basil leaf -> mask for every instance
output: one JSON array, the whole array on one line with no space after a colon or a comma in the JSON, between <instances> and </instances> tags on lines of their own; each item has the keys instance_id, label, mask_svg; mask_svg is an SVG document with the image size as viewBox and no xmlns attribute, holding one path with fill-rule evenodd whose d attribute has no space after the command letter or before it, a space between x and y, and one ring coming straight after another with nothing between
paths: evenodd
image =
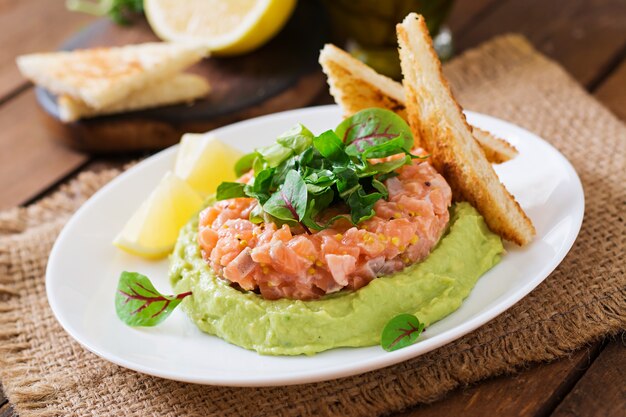
<instances>
[{"instance_id":1,"label":"basil leaf","mask_svg":"<svg viewBox=\"0 0 626 417\"><path fill-rule=\"evenodd\" d=\"M353 224L357 224L374 216L375 212L373 209L374 204L384 196L378 192L367 194L362 188L350 194L346 201L351 210L351 219Z\"/></svg>"},{"instance_id":2,"label":"basil leaf","mask_svg":"<svg viewBox=\"0 0 626 417\"><path fill-rule=\"evenodd\" d=\"M362 187L359 183L359 178L355 170L348 167L340 168L335 171L335 175L337 179L336 184L339 196L343 199L357 190Z\"/></svg>"},{"instance_id":3,"label":"basil leaf","mask_svg":"<svg viewBox=\"0 0 626 417\"><path fill-rule=\"evenodd\" d=\"M156 290L148 278L141 274L134 272L128 272L124 271L120 276L115 297L115 307L117 315L125 324L132 326L154 326L165 320L184 298L192 294L191 292L187 292L176 295L163 295Z\"/></svg>"},{"instance_id":4,"label":"basil leaf","mask_svg":"<svg viewBox=\"0 0 626 417\"><path fill-rule=\"evenodd\" d=\"M275 143L271 145L263 148L256 149L261 157L268 167L272 168L276 167L281 164L284 160L288 159L294 152L290 149L285 147L278 143Z\"/></svg>"},{"instance_id":5,"label":"basil leaf","mask_svg":"<svg viewBox=\"0 0 626 417\"><path fill-rule=\"evenodd\" d=\"M284 184L275 192L271 196L263 206L264 211L280 220L293 221L300 223L306 212L307 208L307 198L308 194L305 182L297 171L292 170L287 173Z\"/></svg>"},{"instance_id":6,"label":"basil leaf","mask_svg":"<svg viewBox=\"0 0 626 417\"><path fill-rule=\"evenodd\" d=\"M313 144L322 156L329 160L334 164L339 165L344 165L348 163L349 158L344 149L344 145L340 138L330 129L313 139Z\"/></svg>"},{"instance_id":7,"label":"basil leaf","mask_svg":"<svg viewBox=\"0 0 626 417\"><path fill-rule=\"evenodd\" d=\"M329 226L334 219L321 226L316 220L321 211L335 203L345 203L351 212L336 217L348 217L355 224L370 218L374 215L373 207L380 198L388 198L388 191L382 181L398 174L394 171L406 164L410 164L413 157L410 153L413 141L410 129L404 120L392 112L383 109L371 108L359 112L344 121L334 130L329 130L316 137L300 123L278 137L274 144L258 149L253 153L241 158L236 167L238 173L243 173L252 168L256 176L245 186L228 184L220 188L219 198L239 197L242 193L259 201L259 206L249 216L254 222L271 221L290 224L299 223L309 232L309 227L318 230ZM371 159L388 157L394 155L400 156L392 160L378 163L370 163Z\"/></svg>"},{"instance_id":8,"label":"basil leaf","mask_svg":"<svg viewBox=\"0 0 626 417\"><path fill-rule=\"evenodd\" d=\"M279 136L275 141L284 147L292 150L294 154L299 154L312 145L314 135L305 127L299 123Z\"/></svg>"},{"instance_id":9,"label":"basil leaf","mask_svg":"<svg viewBox=\"0 0 626 417\"><path fill-rule=\"evenodd\" d=\"M326 188L323 192L309 199L305 216L302 221L307 227L317 230L322 230L328 227L327 225L320 225L315 221L315 217L322 211L326 209L331 204L334 199L335 193L331 188Z\"/></svg>"},{"instance_id":10,"label":"basil leaf","mask_svg":"<svg viewBox=\"0 0 626 417\"><path fill-rule=\"evenodd\" d=\"M273 176L274 172L274 168L269 168L260 171L252 180L250 183L245 186L244 191L247 196L255 198L262 204L269 199L271 193L270 189Z\"/></svg>"},{"instance_id":11,"label":"basil leaf","mask_svg":"<svg viewBox=\"0 0 626 417\"><path fill-rule=\"evenodd\" d=\"M243 175L252 169L254 161L258 156L257 152L252 152L241 157L236 163L234 168L237 176Z\"/></svg>"},{"instance_id":12,"label":"basil leaf","mask_svg":"<svg viewBox=\"0 0 626 417\"><path fill-rule=\"evenodd\" d=\"M216 196L216 200L222 200L226 199L242 197L246 197L244 190L245 184L236 182L223 182L217 187Z\"/></svg>"},{"instance_id":13,"label":"basil leaf","mask_svg":"<svg viewBox=\"0 0 626 417\"><path fill-rule=\"evenodd\" d=\"M388 199L388 190L386 186L380 181L377 179L373 178L371 183L372 187L378 191L382 196L383 199Z\"/></svg>"},{"instance_id":14,"label":"basil leaf","mask_svg":"<svg viewBox=\"0 0 626 417\"><path fill-rule=\"evenodd\" d=\"M254 206L254 207L250 212L249 217L249 221L255 224L260 224L266 222L266 218L265 213L260 203Z\"/></svg>"},{"instance_id":15,"label":"basil leaf","mask_svg":"<svg viewBox=\"0 0 626 417\"><path fill-rule=\"evenodd\" d=\"M381 335L381 346L387 351L393 351L410 345L416 342L421 333L423 332L425 325L418 320L418 318L410 314L400 314L389 321L385 326Z\"/></svg>"},{"instance_id":16,"label":"basil leaf","mask_svg":"<svg viewBox=\"0 0 626 417\"><path fill-rule=\"evenodd\" d=\"M396 159L393 160L375 164L369 164L362 172L362 174L380 174L389 173L396 170L402 166L410 164L413 158L409 155L405 155L405 157Z\"/></svg>"},{"instance_id":17,"label":"basil leaf","mask_svg":"<svg viewBox=\"0 0 626 417\"><path fill-rule=\"evenodd\" d=\"M279 166L276 167L272 177L270 188L276 189L280 187L285 181L287 173L292 170L297 170L298 166L298 159L295 155L283 161Z\"/></svg>"}]
</instances>

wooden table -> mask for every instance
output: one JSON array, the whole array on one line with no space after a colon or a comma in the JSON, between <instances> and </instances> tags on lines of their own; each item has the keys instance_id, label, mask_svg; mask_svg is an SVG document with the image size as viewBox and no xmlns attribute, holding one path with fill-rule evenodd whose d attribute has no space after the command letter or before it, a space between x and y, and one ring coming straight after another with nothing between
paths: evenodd
<instances>
[{"instance_id":1,"label":"wooden table","mask_svg":"<svg viewBox=\"0 0 626 417\"><path fill-rule=\"evenodd\" d=\"M87 155L65 148L56 142L40 120L32 86L19 75L13 59L23 53L55 49L63 40L92 20L89 16L67 12L61 0L0 0L0 95L0 209L33 202L62 182L82 171L112 161ZM463 0L457 2L449 23L454 34L457 52L468 49L500 33L522 32L539 50L559 62L593 95L622 119L626 121L626 0ZM456 391L436 403L415 408L398 415L415 417L434 416L624 416L626 412L626 352L623 334L613 340L599 341L572 354L568 357L548 364L532 365L513 376L501 376ZM7 417L15 414L0 390L0 417ZM325 103L330 99L324 93L314 104Z\"/></svg>"}]
</instances>

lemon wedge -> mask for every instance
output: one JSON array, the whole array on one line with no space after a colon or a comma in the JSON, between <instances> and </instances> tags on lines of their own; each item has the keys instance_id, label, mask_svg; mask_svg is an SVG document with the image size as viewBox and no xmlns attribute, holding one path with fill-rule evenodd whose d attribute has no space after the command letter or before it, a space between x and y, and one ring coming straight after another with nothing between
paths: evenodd
<instances>
[{"instance_id":1,"label":"lemon wedge","mask_svg":"<svg viewBox=\"0 0 626 417\"><path fill-rule=\"evenodd\" d=\"M132 254L147 258L154 259L160 258L168 254L173 248L181 228L190 218L195 213L201 209L203 200L187 183L170 172L168 172L146 200L141 205L128 221L113 242L113 244L123 250Z\"/></svg>"},{"instance_id":2,"label":"lemon wedge","mask_svg":"<svg viewBox=\"0 0 626 417\"><path fill-rule=\"evenodd\" d=\"M224 181L232 181L236 179L234 165L242 155L241 152L210 134L195 134L187 133L182 137L176 159L174 173L189 184L191 188L201 195L206 196L216 191L218 185Z\"/></svg>"},{"instance_id":3,"label":"lemon wedge","mask_svg":"<svg viewBox=\"0 0 626 417\"><path fill-rule=\"evenodd\" d=\"M169 41L195 43L206 46L208 50L218 55L236 55L245 53L257 48L271 39L284 25L292 13L296 3L295 0L152 0L144 0L145 14L152 29L161 39Z\"/></svg>"}]
</instances>

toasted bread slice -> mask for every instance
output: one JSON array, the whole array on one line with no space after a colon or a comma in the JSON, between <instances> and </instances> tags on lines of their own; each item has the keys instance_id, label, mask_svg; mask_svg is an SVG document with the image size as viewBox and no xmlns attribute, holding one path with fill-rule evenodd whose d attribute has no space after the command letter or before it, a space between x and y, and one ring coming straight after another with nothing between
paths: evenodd
<instances>
[{"instance_id":1,"label":"toasted bread slice","mask_svg":"<svg viewBox=\"0 0 626 417\"><path fill-rule=\"evenodd\" d=\"M94 109L104 108L127 97L132 91L136 91L157 80L167 78L202 59L206 54L206 48L191 45L159 42L131 45L119 47L87 49L67 52L40 53L21 56L17 58L17 65L24 76L39 85L59 95L68 95L81 100Z\"/></svg>"},{"instance_id":2,"label":"toasted bread slice","mask_svg":"<svg viewBox=\"0 0 626 417\"><path fill-rule=\"evenodd\" d=\"M491 163L499 164L515 158L518 154L517 149L506 141L496 136L489 132L476 127L472 125L472 133L477 142L479 143L488 161Z\"/></svg>"},{"instance_id":3,"label":"toasted bread slice","mask_svg":"<svg viewBox=\"0 0 626 417\"><path fill-rule=\"evenodd\" d=\"M385 108L395 112L406 120L407 118L403 85L385 76L380 74L345 51L331 44L326 44L319 55L319 61L328 78L331 94L344 111L345 115L349 116L363 109L373 107ZM505 141L495 137L488 132L474 128L475 136L483 149L489 161L493 163L501 163L511 159L517 155L516 149Z\"/></svg>"},{"instance_id":4,"label":"toasted bread slice","mask_svg":"<svg viewBox=\"0 0 626 417\"><path fill-rule=\"evenodd\" d=\"M58 100L59 116L62 121L69 122L84 118L162 106L179 103L190 102L200 97L207 95L210 90L209 82L204 78L198 75L181 73L146 86L142 89L131 92L126 98L101 109L94 109L81 100L67 95L60 96Z\"/></svg>"},{"instance_id":5,"label":"toasted bread slice","mask_svg":"<svg viewBox=\"0 0 626 417\"><path fill-rule=\"evenodd\" d=\"M450 184L456 195L468 201L478 209L491 229L502 237L519 245L524 245L530 242L535 234L535 230L530 220L510 193L506 190L476 141L460 107L453 97L449 87L443 76L440 62L435 52L423 17L412 12L396 27L398 36L407 107L408 120L415 135L420 137L421 143L431 154L432 163Z\"/></svg>"}]
</instances>

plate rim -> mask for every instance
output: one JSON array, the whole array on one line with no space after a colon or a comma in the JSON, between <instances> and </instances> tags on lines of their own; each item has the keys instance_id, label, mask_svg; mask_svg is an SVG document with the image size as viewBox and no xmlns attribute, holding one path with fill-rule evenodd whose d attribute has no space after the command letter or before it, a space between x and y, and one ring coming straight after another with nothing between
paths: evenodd
<instances>
[{"instance_id":1,"label":"plate rim","mask_svg":"<svg viewBox=\"0 0 626 417\"><path fill-rule=\"evenodd\" d=\"M255 375L230 377L224 376L213 378L209 375L201 376L192 376L141 365L117 355L108 353L84 341L71 325L63 320L51 289L51 272L56 266L57 253L73 222L98 201L111 189L144 166L168 157L178 149L178 145L171 146L145 159L119 175L99 189L76 210L64 226L55 241L49 256L45 274L46 297L56 320L69 335L84 348L107 361L140 373L183 382L220 386L247 387L282 386L318 382L346 377L388 367L424 354L455 341L489 322L516 304L549 276L564 259L578 237L584 216L585 206L584 188L576 170L563 154L545 139L513 123L488 115L471 111L464 111L469 118L504 125L509 129L518 131L525 135L530 135L549 147L561 162L574 182L573 186L578 189L576 195L580 197L579 209L575 214L574 232L566 241L557 255L538 272L533 280L529 281L513 294L495 303L491 308L478 312L475 316L464 322L429 339L403 349L387 353L382 357L376 359L374 365L368 364L373 359L367 358L344 365L335 370L328 371L325 367L310 371L303 375L286 373L281 376L266 378ZM207 132L218 135L220 131L237 126L244 128L250 124L263 123L266 118L289 118L298 113L337 111L339 106L331 104L296 109L265 115L230 124Z\"/></svg>"}]
</instances>

